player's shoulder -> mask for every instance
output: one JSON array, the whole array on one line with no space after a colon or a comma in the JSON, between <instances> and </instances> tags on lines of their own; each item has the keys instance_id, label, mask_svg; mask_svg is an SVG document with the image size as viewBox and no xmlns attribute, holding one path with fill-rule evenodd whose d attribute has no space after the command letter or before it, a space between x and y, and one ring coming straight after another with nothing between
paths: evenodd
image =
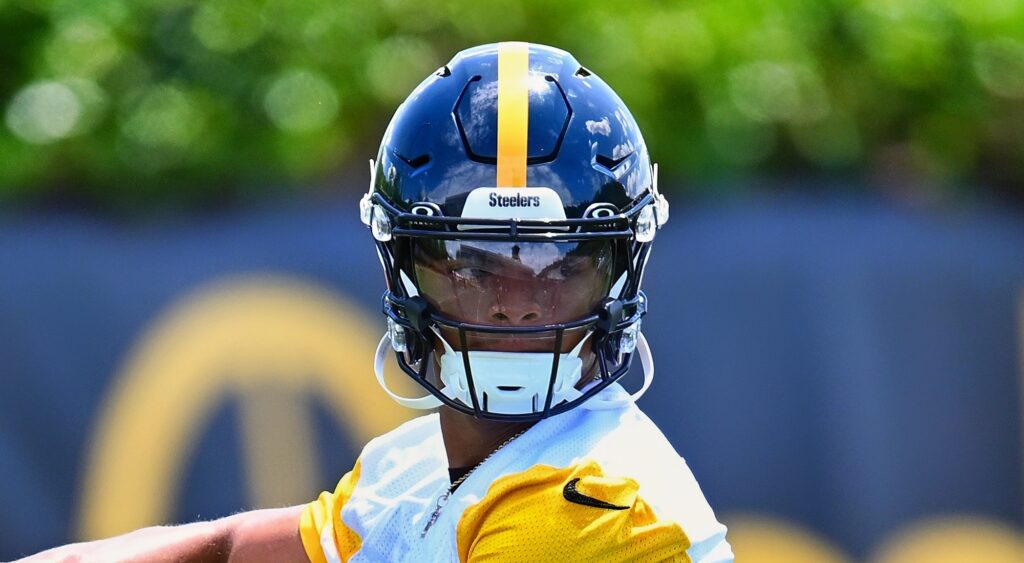
<instances>
[{"instance_id":1,"label":"player's shoulder","mask_svg":"<svg viewBox=\"0 0 1024 563\"><path fill-rule=\"evenodd\" d=\"M437 413L415 418L404 423L396 428L369 441L363 449L359 457L362 471L362 481L364 486L371 483L382 484L390 481L397 476L409 476L419 480L444 463L444 450Z\"/></svg>"},{"instance_id":2,"label":"player's shoulder","mask_svg":"<svg viewBox=\"0 0 1024 563\"><path fill-rule=\"evenodd\" d=\"M513 550L521 561L556 556L569 560L653 560L730 561L732 557L723 526L717 520L687 464L653 422L633 404L625 408L587 411L560 423L558 428L539 428L544 444L524 444L537 453L531 462L494 480L481 500L465 510L458 531L460 554L473 554L475 559L491 550ZM560 545L572 546L575 551L565 553Z\"/></svg>"},{"instance_id":3,"label":"player's shoulder","mask_svg":"<svg viewBox=\"0 0 1024 563\"><path fill-rule=\"evenodd\" d=\"M544 453L538 455L538 462L565 467L583 460L592 460L607 473L632 478L643 486L648 495L671 496L680 484L693 478L691 471L682 457L654 422L632 402L620 408L598 409L582 409L579 415L566 421L564 427L550 432L541 439L545 442L540 448Z\"/></svg>"},{"instance_id":4,"label":"player's shoulder","mask_svg":"<svg viewBox=\"0 0 1024 563\"><path fill-rule=\"evenodd\" d=\"M681 502L686 491L699 493L699 487L687 463L655 423L638 408L632 405L615 413L614 424L609 425L605 431L596 437L584 457L595 461L608 474L627 476L637 481L644 489L646 494L655 499L664 499L666 508Z\"/></svg>"},{"instance_id":5,"label":"player's shoulder","mask_svg":"<svg viewBox=\"0 0 1024 563\"><path fill-rule=\"evenodd\" d=\"M565 467L556 467L540 464L523 471L505 475L492 483L483 499L467 508L458 522L457 535L460 561L499 561L550 560L581 561L686 560L686 551L692 543L678 522L659 517L643 497L639 483L633 478L608 474L593 460L582 460Z\"/></svg>"},{"instance_id":6,"label":"player's shoulder","mask_svg":"<svg viewBox=\"0 0 1024 563\"><path fill-rule=\"evenodd\" d=\"M425 445L436 446L436 442L441 440L439 417L434 413L411 419L393 429L370 440L364 447L360 457L364 458L385 455L389 452L421 447Z\"/></svg>"},{"instance_id":7,"label":"player's shoulder","mask_svg":"<svg viewBox=\"0 0 1024 563\"><path fill-rule=\"evenodd\" d=\"M686 534L691 545L686 552L693 561L729 561L732 557L731 549L725 539L726 527L719 522L690 467L656 424L634 404L621 411L616 425L594 445L589 455L597 462L606 474L631 478L637 483L640 497L659 519L677 523Z\"/></svg>"}]
</instances>

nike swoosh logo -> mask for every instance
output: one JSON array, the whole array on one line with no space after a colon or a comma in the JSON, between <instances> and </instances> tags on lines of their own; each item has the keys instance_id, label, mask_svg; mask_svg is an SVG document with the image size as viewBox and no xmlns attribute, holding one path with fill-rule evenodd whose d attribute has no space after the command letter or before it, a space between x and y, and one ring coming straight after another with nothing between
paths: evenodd
<instances>
[{"instance_id":1,"label":"nike swoosh logo","mask_svg":"<svg viewBox=\"0 0 1024 563\"><path fill-rule=\"evenodd\" d=\"M576 485L581 478L574 478L565 484L563 491L564 498L570 502L591 507L615 510L626 510L630 508L629 506L621 506L612 504L583 494L577 490Z\"/></svg>"}]
</instances>

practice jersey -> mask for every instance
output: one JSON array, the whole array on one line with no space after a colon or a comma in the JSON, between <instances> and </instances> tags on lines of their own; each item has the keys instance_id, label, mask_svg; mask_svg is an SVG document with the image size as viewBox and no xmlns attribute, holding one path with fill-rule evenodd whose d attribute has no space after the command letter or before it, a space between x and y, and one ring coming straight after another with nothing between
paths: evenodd
<instances>
[{"instance_id":1,"label":"practice jersey","mask_svg":"<svg viewBox=\"0 0 1024 563\"><path fill-rule=\"evenodd\" d=\"M325 492L306 507L299 524L303 544L312 563L359 562L389 562L610 561L689 561L695 563L732 562L734 557L725 537L726 528L717 521L688 467L653 422L630 401L613 408L594 408L626 395L621 386L613 385L580 407L543 420L499 450L469 474L444 503L443 497L451 485L438 414L419 417L368 443L356 463L333 492Z\"/></svg>"}]
</instances>

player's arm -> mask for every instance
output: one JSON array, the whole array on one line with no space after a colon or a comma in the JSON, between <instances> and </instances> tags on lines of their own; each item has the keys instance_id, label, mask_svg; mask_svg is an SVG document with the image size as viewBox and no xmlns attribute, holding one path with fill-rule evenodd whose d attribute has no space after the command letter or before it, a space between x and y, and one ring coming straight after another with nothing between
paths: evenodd
<instances>
[{"instance_id":1,"label":"player's arm","mask_svg":"<svg viewBox=\"0 0 1024 563\"><path fill-rule=\"evenodd\" d=\"M200 522L179 526L145 528L117 537L55 548L24 559L18 563L95 562L126 561L140 562L193 562L197 563L234 562L254 563L289 562L304 563L308 562L300 537L299 521L303 506L263 510L241 513L210 522Z\"/></svg>"}]
</instances>

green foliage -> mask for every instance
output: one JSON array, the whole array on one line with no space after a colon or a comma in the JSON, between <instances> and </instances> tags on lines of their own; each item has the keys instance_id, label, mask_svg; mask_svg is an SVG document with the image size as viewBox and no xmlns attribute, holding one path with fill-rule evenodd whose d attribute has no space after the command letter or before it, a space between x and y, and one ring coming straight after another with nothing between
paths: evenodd
<instances>
[{"instance_id":1,"label":"green foliage","mask_svg":"<svg viewBox=\"0 0 1024 563\"><path fill-rule=\"evenodd\" d=\"M983 184L1012 187L1024 184L1024 4L1019 0L730 0L622 2L479 0L0 0L0 198L41 199L56 197L130 205L172 202L191 205L232 199L254 190L321 185L371 156L390 113L416 83L462 47L513 38L562 46L613 86L633 109L666 175L694 182L781 173L845 174L940 186Z\"/></svg>"}]
</instances>

